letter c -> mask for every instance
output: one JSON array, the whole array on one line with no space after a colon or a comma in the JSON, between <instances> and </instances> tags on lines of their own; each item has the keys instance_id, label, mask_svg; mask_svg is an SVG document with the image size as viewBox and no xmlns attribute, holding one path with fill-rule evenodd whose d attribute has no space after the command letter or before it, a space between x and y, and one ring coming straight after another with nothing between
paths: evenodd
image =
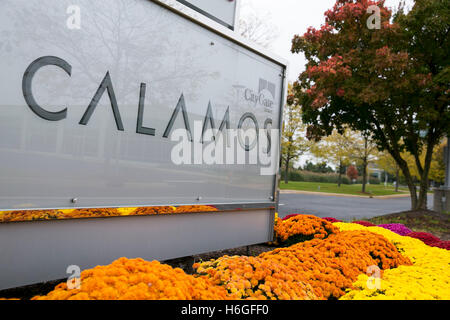
<instances>
[{"instance_id":1,"label":"letter c","mask_svg":"<svg viewBox=\"0 0 450 320\"><path fill-rule=\"evenodd\" d=\"M37 115L42 118L46 120L53 121L58 121L66 118L67 114L67 108L56 112L51 112L46 110L39 106L34 97L32 91L32 81L35 74L40 68L45 66L52 65L57 66L64 70L70 77L72 68L66 61L60 58L52 56L45 56L35 60L29 65L24 74L22 82L22 88L24 97L27 104L32 111Z\"/></svg>"},{"instance_id":2,"label":"letter c","mask_svg":"<svg viewBox=\"0 0 450 320\"><path fill-rule=\"evenodd\" d=\"M251 100L251 95L249 98L248 93L250 94L250 90L247 88L246 90L245 88L244 96L245 94L245 98L247 101Z\"/></svg>"}]
</instances>

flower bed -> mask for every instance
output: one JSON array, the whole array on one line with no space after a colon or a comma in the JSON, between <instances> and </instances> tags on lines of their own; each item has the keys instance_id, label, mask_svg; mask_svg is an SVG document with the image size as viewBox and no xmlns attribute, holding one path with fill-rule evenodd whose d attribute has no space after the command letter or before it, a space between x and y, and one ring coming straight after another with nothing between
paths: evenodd
<instances>
[{"instance_id":1,"label":"flower bed","mask_svg":"<svg viewBox=\"0 0 450 320\"><path fill-rule=\"evenodd\" d=\"M338 222L331 224L325 220L310 216L297 215L282 222L277 217L277 226L287 234L301 235L313 238L288 247L278 248L255 257L239 256L224 256L214 260L194 264L196 275L188 275L183 271L155 261L147 262L141 259L130 260L122 258L107 266L99 266L81 273L81 288L69 290L66 283L60 284L46 296L38 296L33 299L205 299L387 299L450 299L450 251L426 245L422 240L400 235L383 227L365 227L359 224ZM381 270L381 288L370 289L367 285L369 278L365 273L371 266L378 266ZM433 245L440 244L444 246L449 242L435 241Z\"/></svg>"},{"instance_id":2,"label":"flower bed","mask_svg":"<svg viewBox=\"0 0 450 320\"><path fill-rule=\"evenodd\" d=\"M377 233L382 235L391 241L399 251L413 262L413 266L402 266L398 268L384 271L381 280L381 289L369 289L366 284L368 276L364 274L360 275L354 284L355 290L348 290L346 294L342 299L397 299L401 300L406 299L450 299L450 274L449 270L450 260L450 251L443 249L431 247L423 243L421 240L406 236L401 236L389 230L378 227L365 227L354 224L338 223L334 224L342 231L355 230L367 230L373 233Z\"/></svg>"}]
</instances>

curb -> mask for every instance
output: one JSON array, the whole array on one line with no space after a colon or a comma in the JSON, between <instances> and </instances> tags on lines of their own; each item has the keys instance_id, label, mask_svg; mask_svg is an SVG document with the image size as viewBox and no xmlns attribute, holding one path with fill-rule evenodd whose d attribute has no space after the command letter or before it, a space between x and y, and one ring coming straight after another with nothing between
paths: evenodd
<instances>
[{"instance_id":1,"label":"curb","mask_svg":"<svg viewBox=\"0 0 450 320\"><path fill-rule=\"evenodd\" d=\"M336 193L316 192L309 191L291 190L285 189L280 191L281 194L307 194L311 195L332 196L342 197L355 198L365 198L370 199L370 196L357 195L343 194ZM408 198L411 196L408 194L396 194L396 195L374 196L373 195L372 199L387 199L404 198Z\"/></svg>"}]
</instances>

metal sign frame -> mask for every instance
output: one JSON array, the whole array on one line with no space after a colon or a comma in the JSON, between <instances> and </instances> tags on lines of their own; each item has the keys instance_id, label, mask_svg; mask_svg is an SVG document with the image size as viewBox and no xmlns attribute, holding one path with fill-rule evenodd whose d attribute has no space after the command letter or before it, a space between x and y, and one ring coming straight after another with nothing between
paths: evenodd
<instances>
[{"instance_id":1,"label":"metal sign frame","mask_svg":"<svg viewBox=\"0 0 450 320\"><path fill-rule=\"evenodd\" d=\"M190 8L200 13L214 21L232 30L236 30L238 27L239 20L240 4L241 0L234 0L235 5L234 16L234 20L232 25L209 13L201 8L200 8L185 0L177 0L177 1Z\"/></svg>"}]
</instances>

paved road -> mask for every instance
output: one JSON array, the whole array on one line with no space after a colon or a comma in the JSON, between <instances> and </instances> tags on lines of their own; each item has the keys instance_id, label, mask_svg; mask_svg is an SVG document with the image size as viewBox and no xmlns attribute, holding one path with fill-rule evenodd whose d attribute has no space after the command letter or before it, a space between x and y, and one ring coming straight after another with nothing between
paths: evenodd
<instances>
[{"instance_id":1,"label":"paved road","mask_svg":"<svg viewBox=\"0 0 450 320\"><path fill-rule=\"evenodd\" d=\"M280 199L279 216L282 217L292 213L311 214L321 217L332 217L343 220L347 220L369 218L386 214L410 210L410 197L400 198L386 199L351 197L344 197L324 195L306 194L286 194L280 193ZM432 208L433 196L429 194L428 201L428 206Z\"/></svg>"}]
</instances>

